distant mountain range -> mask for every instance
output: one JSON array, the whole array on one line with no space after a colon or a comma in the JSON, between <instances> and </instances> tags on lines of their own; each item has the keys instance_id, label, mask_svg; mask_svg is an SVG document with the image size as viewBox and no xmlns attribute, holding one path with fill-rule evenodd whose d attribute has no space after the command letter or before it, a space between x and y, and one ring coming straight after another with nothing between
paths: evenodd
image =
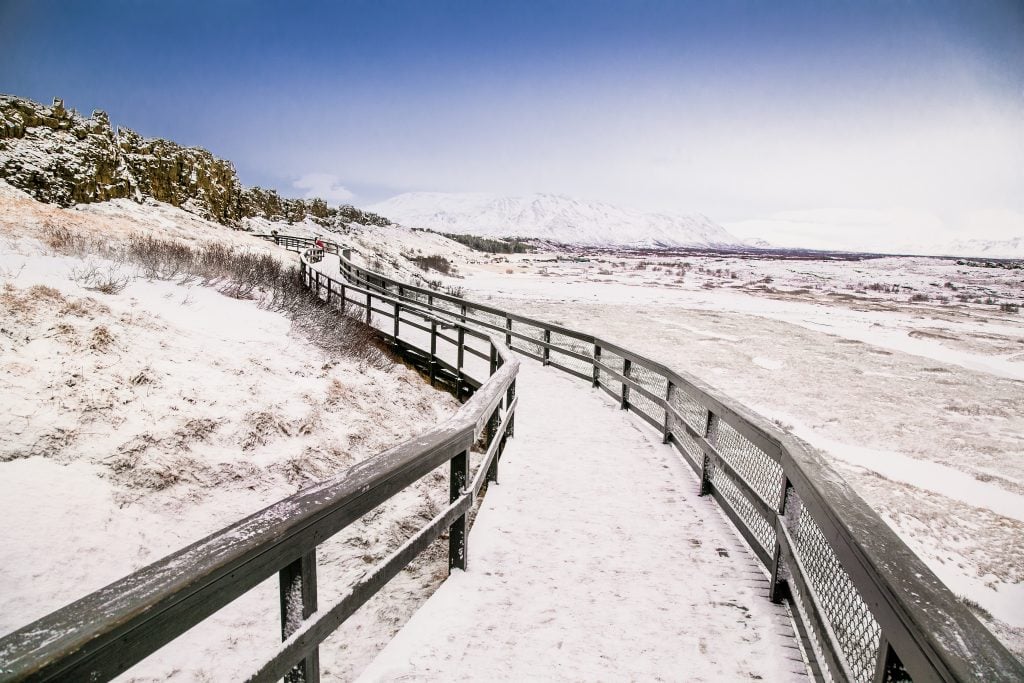
<instances>
[{"instance_id":1,"label":"distant mountain range","mask_svg":"<svg viewBox=\"0 0 1024 683\"><path fill-rule=\"evenodd\" d=\"M1024 258L1024 236L1003 240L992 240L972 239L955 241L933 252L944 255L996 258L1009 258L1013 259Z\"/></svg>"},{"instance_id":2,"label":"distant mountain range","mask_svg":"<svg viewBox=\"0 0 1024 683\"><path fill-rule=\"evenodd\" d=\"M539 194L524 196L504 196L488 194L415 192L403 194L366 208L370 211L384 215L407 227L428 229L441 232L493 237L516 237L540 239L558 243L597 246L677 247L684 246L741 246L745 243L705 216L696 213L682 214L655 213L625 208L598 201L581 200L561 195Z\"/></svg>"}]
</instances>

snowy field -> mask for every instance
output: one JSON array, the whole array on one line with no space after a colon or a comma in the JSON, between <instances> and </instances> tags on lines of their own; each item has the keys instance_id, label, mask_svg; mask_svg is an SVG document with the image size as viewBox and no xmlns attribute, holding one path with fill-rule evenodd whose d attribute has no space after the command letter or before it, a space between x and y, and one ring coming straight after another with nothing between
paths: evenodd
<instances>
[{"instance_id":1,"label":"snowy field","mask_svg":"<svg viewBox=\"0 0 1024 683\"><path fill-rule=\"evenodd\" d=\"M462 266L467 297L601 336L701 378L821 449L860 493L957 594L962 596L1020 657L1024 649L1024 314L999 309L1001 304L1024 304L1024 271L987 268L928 258L888 258L855 262L756 260L713 256L660 258L647 256L529 254L491 257L477 254L473 262Z\"/></svg>"},{"instance_id":2,"label":"snowy field","mask_svg":"<svg viewBox=\"0 0 1024 683\"><path fill-rule=\"evenodd\" d=\"M7 632L304 486L434 425L457 406L402 365L381 366L327 355L278 313L193 282L149 280L122 263L55 252L47 239L59 227L116 242L136 233L196 243L228 243L294 262L295 254L165 205L121 200L66 209L42 205L0 183L0 430L0 564L8 585L0 598L0 633ZM752 260L736 258L529 254L497 257L470 250L433 233L392 228L355 229L339 237L371 268L600 335L700 377L818 447L909 544L1020 655L1024 650L1024 323L1024 316L999 305L1024 302L1024 272L922 258L848 262ZM276 578L271 580L125 675L127 680L212 680L210 661L227 677L242 678L279 638ZM448 574L443 549L432 549L349 621L321 650L325 677L346 681L357 675ZM446 476L436 472L421 486L398 497L320 550L321 596L325 602L437 510L446 495ZM255 222L248 229L297 234L321 233L315 224L292 226ZM90 287L89 271L124 280L124 289L105 294ZM449 274L418 268L414 260L440 254L450 261Z\"/></svg>"},{"instance_id":3,"label":"snowy field","mask_svg":"<svg viewBox=\"0 0 1024 683\"><path fill-rule=\"evenodd\" d=\"M458 408L451 396L434 390L405 365L333 356L314 344L283 315L200 283L148 279L124 262L56 253L46 242L53 228L65 227L81 235L117 239L142 232L161 237L240 244L294 261L296 255L164 205L111 202L72 211L39 204L9 190L0 199L0 434L0 566L5 582L0 595L0 633L7 633L279 499L438 424ZM236 680L244 678L281 639L276 576L126 674L125 680ZM330 600L447 503L447 472L437 471L319 548L320 600ZM447 552L433 547L356 615L324 646L324 678L347 681L360 671L447 575ZM120 291L100 292L86 275L97 272L124 286Z\"/></svg>"}]
</instances>

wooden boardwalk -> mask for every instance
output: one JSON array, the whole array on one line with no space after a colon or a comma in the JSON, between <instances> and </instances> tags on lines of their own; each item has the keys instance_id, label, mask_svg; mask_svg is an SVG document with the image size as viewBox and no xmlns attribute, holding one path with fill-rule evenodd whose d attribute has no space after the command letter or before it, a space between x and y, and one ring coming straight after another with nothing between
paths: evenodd
<instances>
[{"instance_id":1,"label":"wooden boardwalk","mask_svg":"<svg viewBox=\"0 0 1024 683\"><path fill-rule=\"evenodd\" d=\"M368 668L360 680L790 680L805 679L806 673L786 608L767 600L768 579L712 499L697 496L698 480L653 430L617 406L601 392L532 361L524 361L518 385L521 399L516 432L501 461L500 484L489 489L470 536L468 572L455 572Z\"/></svg>"}]
</instances>

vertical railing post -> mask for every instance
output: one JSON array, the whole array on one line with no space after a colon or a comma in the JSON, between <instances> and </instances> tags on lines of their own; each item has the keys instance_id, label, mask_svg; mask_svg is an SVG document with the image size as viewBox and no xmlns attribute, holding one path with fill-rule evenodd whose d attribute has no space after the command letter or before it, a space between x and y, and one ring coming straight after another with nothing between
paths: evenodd
<instances>
[{"instance_id":1,"label":"vertical railing post","mask_svg":"<svg viewBox=\"0 0 1024 683\"><path fill-rule=\"evenodd\" d=\"M708 494L711 490L711 486L709 470L710 459L706 453L702 452L700 472L700 484L699 495L703 496ZM703 436L705 439L709 439L713 428L713 423L719 418L713 413L708 410L705 428Z\"/></svg>"},{"instance_id":2,"label":"vertical railing post","mask_svg":"<svg viewBox=\"0 0 1024 683\"><path fill-rule=\"evenodd\" d=\"M465 570L467 562L467 519L465 513L453 522L449 528L449 570L458 569ZM469 478L469 460L467 451L463 451L452 459L450 463L450 503L457 501L463 494Z\"/></svg>"},{"instance_id":3,"label":"vertical railing post","mask_svg":"<svg viewBox=\"0 0 1024 683\"><path fill-rule=\"evenodd\" d=\"M332 293L334 281L333 278L327 277L327 284L326 301L329 305L331 303Z\"/></svg>"},{"instance_id":4,"label":"vertical railing post","mask_svg":"<svg viewBox=\"0 0 1024 683\"><path fill-rule=\"evenodd\" d=\"M594 358L593 373L593 387L596 388L600 386L600 369L598 365L601 358L601 347L595 342L593 354Z\"/></svg>"},{"instance_id":5,"label":"vertical railing post","mask_svg":"<svg viewBox=\"0 0 1024 683\"><path fill-rule=\"evenodd\" d=\"M457 359L456 398L461 401L463 388L463 370L465 358L465 328L459 325L457 333Z\"/></svg>"},{"instance_id":6,"label":"vertical railing post","mask_svg":"<svg viewBox=\"0 0 1024 683\"><path fill-rule=\"evenodd\" d=\"M544 339L545 345L543 349L542 359L543 358L542 364L546 366L550 364L550 351L551 333L549 329L544 329Z\"/></svg>"},{"instance_id":7,"label":"vertical railing post","mask_svg":"<svg viewBox=\"0 0 1024 683\"><path fill-rule=\"evenodd\" d=\"M885 634L881 633L874 674L872 679L873 683L888 683L892 681L900 681L909 680L899 656L891 646Z\"/></svg>"},{"instance_id":8,"label":"vertical railing post","mask_svg":"<svg viewBox=\"0 0 1024 683\"><path fill-rule=\"evenodd\" d=\"M498 368L498 354L497 349L492 342L490 349L489 360L489 375L494 375Z\"/></svg>"},{"instance_id":9,"label":"vertical railing post","mask_svg":"<svg viewBox=\"0 0 1024 683\"><path fill-rule=\"evenodd\" d=\"M666 402L665 412L663 426L663 443L668 444L672 437L671 426L671 403L674 397L675 387L674 383L668 378L665 398Z\"/></svg>"},{"instance_id":10,"label":"vertical railing post","mask_svg":"<svg viewBox=\"0 0 1024 683\"><path fill-rule=\"evenodd\" d=\"M625 380L621 382L621 394L620 405L621 409L628 409L629 405L629 386ZM628 379L631 375L631 360L627 358L623 358L623 377Z\"/></svg>"},{"instance_id":11,"label":"vertical railing post","mask_svg":"<svg viewBox=\"0 0 1024 683\"><path fill-rule=\"evenodd\" d=\"M513 378L506 393L505 403L506 411L508 411L506 415L507 424L505 434L505 438L512 438L514 435L515 413L511 409L516 393L516 380Z\"/></svg>"},{"instance_id":12,"label":"vertical railing post","mask_svg":"<svg viewBox=\"0 0 1024 683\"><path fill-rule=\"evenodd\" d=\"M435 374L436 362L435 360L437 348L437 320L431 320L431 330L429 362L429 378L431 386L435 386Z\"/></svg>"},{"instance_id":13,"label":"vertical railing post","mask_svg":"<svg viewBox=\"0 0 1024 683\"><path fill-rule=\"evenodd\" d=\"M486 429L486 436L487 448L490 449L493 444L500 420L500 404L495 409L488 421ZM498 459L500 454L496 448L494 459L493 457L485 478L487 482L497 482L498 470Z\"/></svg>"},{"instance_id":14,"label":"vertical railing post","mask_svg":"<svg viewBox=\"0 0 1024 683\"><path fill-rule=\"evenodd\" d=\"M512 349L512 337L511 333L512 327L512 319L506 316L506 346Z\"/></svg>"},{"instance_id":15,"label":"vertical railing post","mask_svg":"<svg viewBox=\"0 0 1024 683\"><path fill-rule=\"evenodd\" d=\"M279 583L282 629L282 641L286 639L301 627L302 621L312 615L317 609L316 555L314 548L279 571ZM286 675L284 680L288 683L314 683L319 681L319 668L318 649L314 649Z\"/></svg>"},{"instance_id":16,"label":"vertical railing post","mask_svg":"<svg viewBox=\"0 0 1024 683\"><path fill-rule=\"evenodd\" d=\"M464 324L466 323L467 311L467 305L462 303L461 308L460 321Z\"/></svg>"},{"instance_id":17,"label":"vertical railing post","mask_svg":"<svg viewBox=\"0 0 1024 683\"><path fill-rule=\"evenodd\" d=\"M776 534L776 540L773 548L769 594L771 601L775 603L781 603L788 595L788 587L785 579L781 574L782 567L781 554L781 544L777 537L786 514L786 508L792 486L787 476L783 475L778 505L776 509L776 518L775 522Z\"/></svg>"},{"instance_id":18,"label":"vertical railing post","mask_svg":"<svg viewBox=\"0 0 1024 683\"><path fill-rule=\"evenodd\" d=\"M393 304L393 313L394 317L393 332L393 338L397 341L399 337L400 327L400 309L399 304L396 300Z\"/></svg>"}]
</instances>

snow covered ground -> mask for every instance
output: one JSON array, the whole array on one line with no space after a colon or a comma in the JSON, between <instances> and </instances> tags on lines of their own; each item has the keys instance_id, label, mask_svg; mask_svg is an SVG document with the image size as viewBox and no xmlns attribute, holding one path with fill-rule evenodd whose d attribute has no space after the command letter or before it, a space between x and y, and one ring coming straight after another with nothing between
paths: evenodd
<instances>
[{"instance_id":1,"label":"snow covered ground","mask_svg":"<svg viewBox=\"0 0 1024 683\"><path fill-rule=\"evenodd\" d=\"M193 282L146 280L129 263L55 253L47 241L59 227L93 239L120 239L139 232L189 241L226 241L273 253L291 263L296 255L164 205L114 202L67 210L41 204L0 187L0 435L0 571L5 576L0 598L0 633L6 633L281 498L437 424L458 407L451 396L431 389L415 372L398 363L385 365L326 354L282 315ZM280 640L277 586L275 577L127 673L126 680L237 680L245 677ZM328 601L447 502L447 474L439 470L319 548L320 595ZM432 548L341 629L324 649L323 668L327 679L350 680L376 653L448 573L444 548ZM105 294L88 288L82 273L94 270L123 282L123 290Z\"/></svg>"},{"instance_id":2,"label":"snow covered ground","mask_svg":"<svg viewBox=\"0 0 1024 683\"><path fill-rule=\"evenodd\" d=\"M581 262L550 254L502 256L464 267L467 297L593 333L698 376L823 450L848 480L955 592L979 603L982 616L1020 656L1024 651L1024 419L1024 314L1000 311L999 303L1024 304L1024 271L974 267L931 258L890 258L859 262L754 260L724 257L625 257L593 253Z\"/></svg>"},{"instance_id":3,"label":"snow covered ground","mask_svg":"<svg viewBox=\"0 0 1024 683\"><path fill-rule=\"evenodd\" d=\"M380 369L326 356L278 315L200 286L139 279L120 264L58 256L46 242L60 228L116 240L140 233L192 242L227 242L294 261L294 254L166 205L117 201L66 209L42 205L0 182L0 287L0 385L0 430L9 435L0 452L0 564L9 582L0 599L0 632L6 632L295 490L307 481L342 468L436 422L455 407L402 367ZM823 449L848 479L953 589L992 613L988 623L1020 654L1024 647L1024 315L999 311L998 303L1024 303L1024 271L983 268L932 259L886 259L864 262L769 261L711 257L623 257L601 254L568 261L550 253L491 257L432 234L392 227L353 230L342 236L364 264L390 274L468 290L468 296L602 335L704 379ZM127 674L134 680L208 680L214 659L225 677L241 678L278 638L277 580L271 580ZM347 623L322 649L325 677L348 680L357 675L448 573L443 550L434 548ZM444 474L435 473L424 488L407 491L320 551L323 600L406 537L412 523L430 516L447 494ZM90 267L128 277L124 291L107 295L84 288L81 274ZM443 254L455 268L449 274L422 271L409 258ZM250 228L313 235L320 227L260 224ZM379 400L400 393L408 402Z\"/></svg>"}]
</instances>

